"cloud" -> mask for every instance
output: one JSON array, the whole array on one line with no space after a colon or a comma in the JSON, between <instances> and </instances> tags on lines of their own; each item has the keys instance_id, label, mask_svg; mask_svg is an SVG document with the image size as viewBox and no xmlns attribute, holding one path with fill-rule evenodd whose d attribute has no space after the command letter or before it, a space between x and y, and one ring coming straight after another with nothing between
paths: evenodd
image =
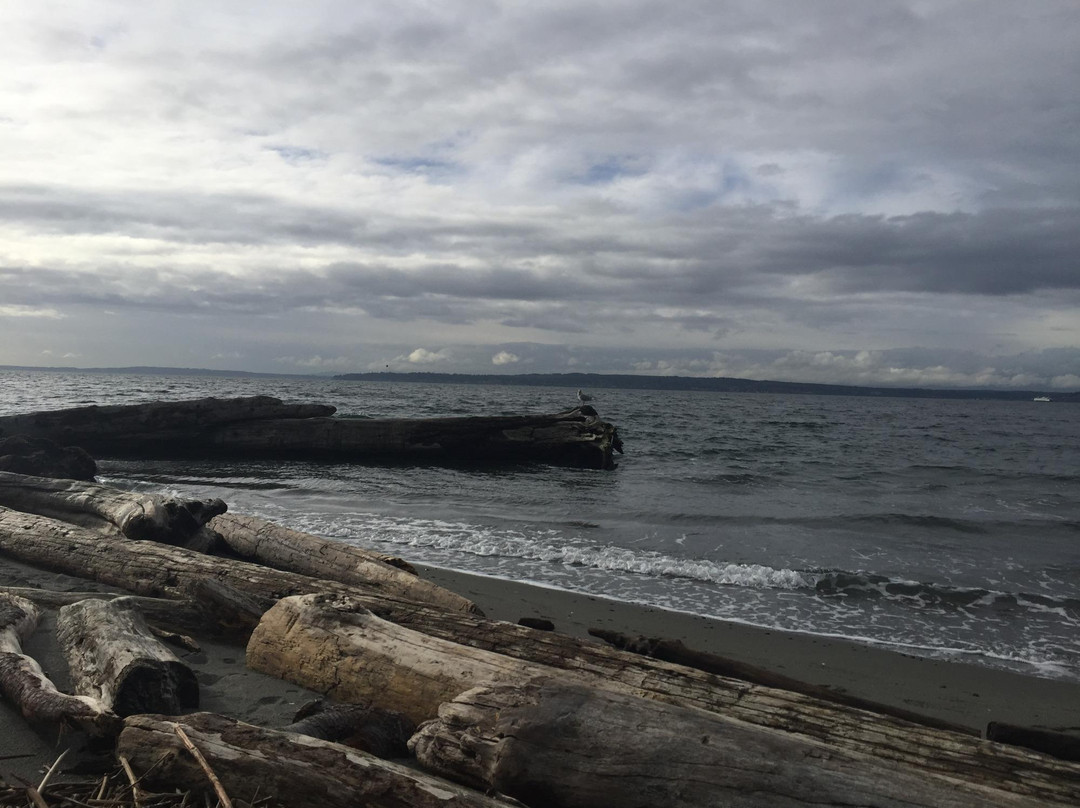
<instances>
[{"instance_id":1,"label":"cloud","mask_svg":"<svg viewBox=\"0 0 1080 808\"><path fill-rule=\"evenodd\" d=\"M168 2L143 7L87 0L59 19L31 5L0 11L11 45L0 54L0 70L29 78L0 88L0 298L0 337L7 360L36 356L62 323L65 339L92 334L97 363L139 350L145 364L161 364L210 330L218 341L196 355L242 359L253 368L310 367L387 367L490 365L503 349L537 368L561 369L590 355L653 372L715 372L715 356L742 357L732 368L821 379L888 378L911 380L1069 378L1069 362L1050 369L1034 357L1079 348L1080 175L1062 168L1080 163L1079 18L1068 4L897 0L810 7L796 0L763 4L690 1L676 13L654 2L537 4L491 9L453 0L436 8L315 2L303 15L281 1L252 8ZM957 348L982 357L981 368L952 366ZM502 348L524 344L578 346L581 353ZM913 363L892 360L915 345L934 354ZM746 360L747 351L780 351L764 364ZM133 342L136 321L162 333ZM416 344L455 346L453 351L415 354ZM1003 355L1025 358L1007 369L996 362Z\"/></svg>"},{"instance_id":2,"label":"cloud","mask_svg":"<svg viewBox=\"0 0 1080 808\"><path fill-rule=\"evenodd\" d=\"M508 351L500 351L491 357L492 364L499 366L517 363L521 360L517 355Z\"/></svg>"},{"instance_id":3,"label":"cloud","mask_svg":"<svg viewBox=\"0 0 1080 808\"><path fill-rule=\"evenodd\" d=\"M423 348L417 348L409 353L405 360L412 364L433 364L448 361L451 357L450 352L444 349L436 352L433 352Z\"/></svg>"},{"instance_id":4,"label":"cloud","mask_svg":"<svg viewBox=\"0 0 1080 808\"><path fill-rule=\"evenodd\" d=\"M53 308L38 308L27 305L6 305L0 304L0 317L17 318L35 318L58 319L64 316L57 310Z\"/></svg>"}]
</instances>

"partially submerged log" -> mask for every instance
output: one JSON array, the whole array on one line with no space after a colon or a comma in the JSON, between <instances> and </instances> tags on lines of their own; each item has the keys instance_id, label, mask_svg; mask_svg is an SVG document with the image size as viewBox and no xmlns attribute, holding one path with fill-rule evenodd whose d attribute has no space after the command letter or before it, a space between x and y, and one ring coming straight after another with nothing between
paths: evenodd
<instances>
[{"instance_id":1,"label":"partially submerged log","mask_svg":"<svg viewBox=\"0 0 1080 808\"><path fill-rule=\"evenodd\" d=\"M197 708L199 703L198 685L194 672L154 636L141 615L130 603L99 600L84 600L61 608L57 618L57 637L66 657L75 691L96 699L120 716L144 713L179 714Z\"/></svg>"},{"instance_id":2,"label":"partially submerged log","mask_svg":"<svg viewBox=\"0 0 1080 808\"><path fill-rule=\"evenodd\" d=\"M591 468L614 468L612 454L623 450L616 428L600 419L589 406L554 414L458 417L419 419L371 418L330 418L335 408L321 405L287 405L276 399L260 396L234 399L211 399L103 407L92 407L0 417L0 437L18 435L80 445L100 457L130 456L137 457L259 456L312 458L348 462L362 462L392 459L427 462L474 463L499 462L544 462Z\"/></svg>"},{"instance_id":3,"label":"partially submerged log","mask_svg":"<svg viewBox=\"0 0 1080 808\"><path fill-rule=\"evenodd\" d=\"M101 700L83 696L73 696L60 692L34 659L23 652L22 643L35 629L39 616L37 608L29 601L12 595L0 593L0 692L17 707L28 720L71 726L79 726L94 734L110 734L118 730L118 719Z\"/></svg>"},{"instance_id":4,"label":"partially submerged log","mask_svg":"<svg viewBox=\"0 0 1080 808\"><path fill-rule=\"evenodd\" d=\"M206 546L210 545L210 537L204 533L204 526L210 519L226 511L227 505L220 499L189 500L128 491L91 482L51 479L0 471L0 506L50 517L104 532L117 532L131 539L160 541L168 544Z\"/></svg>"},{"instance_id":5,"label":"partially submerged log","mask_svg":"<svg viewBox=\"0 0 1080 808\"><path fill-rule=\"evenodd\" d=\"M422 772L341 745L304 736L257 727L209 713L199 713L176 722L149 715L128 717L117 744L117 753L127 759L142 783L172 789L178 787L212 794L207 773L184 745L175 728L180 727L204 758L230 798L251 803L268 796L292 808L353 808L360 805L381 808L507 808L507 803Z\"/></svg>"},{"instance_id":6,"label":"partially submerged log","mask_svg":"<svg viewBox=\"0 0 1080 808\"><path fill-rule=\"evenodd\" d=\"M757 808L872 805L878 808L1035 808L1048 803L977 784L929 775L911 767L886 764L863 755L843 752L797 736L766 730L711 714L572 683L540 679L532 681L471 689L440 708L438 718L423 725L409 743L421 764L437 773L478 788L492 788L532 804L563 808L614 806L621 808L684 807L717 805Z\"/></svg>"},{"instance_id":7,"label":"partially submerged log","mask_svg":"<svg viewBox=\"0 0 1080 808\"><path fill-rule=\"evenodd\" d=\"M133 453L139 457L147 442L164 446L175 445L179 448L193 437L205 434L222 425L251 420L305 418L331 416L336 408L326 405L300 404L284 404L278 399L266 396L254 396L228 399L207 398L177 402L155 402L131 405L89 406L0 417L0 437L15 435L52 440L65 445L78 445L98 456Z\"/></svg>"},{"instance_id":8,"label":"partially submerged log","mask_svg":"<svg viewBox=\"0 0 1080 808\"><path fill-rule=\"evenodd\" d=\"M378 460L387 458L468 464L494 462L541 462L585 468L614 469L613 452L623 451L615 427L599 419L590 406L568 411L546 415L485 416L412 419L366 418L325 418L237 423L217 430L211 439L215 448L229 454L318 457L350 461Z\"/></svg>"},{"instance_id":9,"label":"partially submerged log","mask_svg":"<svg viewBox=\"0 0 1080 808\"><path fill-rule=\"evenodd\" d=\"M332 541L281 526L259 517L225 514L212 519L210 527L219 534L228 548L239 557L278 569L295 572L323 579L358 585L376 591L385 591L397 597L429 604L451 610L477 612L477 607L470 600L387 562L386 557L342 542Z\"/></svg>"}]
</instances>

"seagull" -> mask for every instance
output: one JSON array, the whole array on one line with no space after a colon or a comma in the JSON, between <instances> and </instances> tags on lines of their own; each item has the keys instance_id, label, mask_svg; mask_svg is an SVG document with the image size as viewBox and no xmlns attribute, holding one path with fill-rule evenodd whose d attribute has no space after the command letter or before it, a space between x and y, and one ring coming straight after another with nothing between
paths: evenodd
<instances>
[{"instance_id":1,"label":"seagull","mask_svg":"<svg viewBox=\"0 0 1080 808\"><path fill-rule=\"evenodd\" d=\"M593 400L593 396L583 393L581 389L577 389L577 397L580 405Z\"/></svg>"}]
</instances>

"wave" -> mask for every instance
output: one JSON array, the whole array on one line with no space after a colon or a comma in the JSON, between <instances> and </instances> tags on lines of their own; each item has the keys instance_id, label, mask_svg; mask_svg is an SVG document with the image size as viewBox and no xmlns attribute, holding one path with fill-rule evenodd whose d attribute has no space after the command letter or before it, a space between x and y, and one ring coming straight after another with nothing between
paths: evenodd
<instances>
[{"instance_id":1,"label":"wave","mask_svg":"<svg viewBox=\"0 0 1080 808\"><path fill-rule=\"evenodd\" d=\"M1058 597L1034 593L1013 593L975 587L959 587L891 578L876 574L833 571L818 576L813 586L816 593L823 598L843 598L853 601L872 601L885 599L922 609L939 609L949 611L982 611L1000 613L1024 611L1058 617L1070 622L1080 623L1080 598Z\"/></svg>"}]
</instances>

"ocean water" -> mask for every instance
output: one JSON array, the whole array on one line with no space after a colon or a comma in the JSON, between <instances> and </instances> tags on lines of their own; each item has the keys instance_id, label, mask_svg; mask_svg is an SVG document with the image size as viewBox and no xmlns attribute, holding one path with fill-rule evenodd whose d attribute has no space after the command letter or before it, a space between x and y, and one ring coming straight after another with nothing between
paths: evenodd
<instances>
[{"instance_id":1,"label":"ocean water","mask_svg":"<svg viewBox=\"0 0 1080 808\"><path fill-rule=\"evenodd\" d=\"M103 461L100 480L136 490L223 497L234 511L259 514L302 530L440 566L780 629L843 637L906 651L1080 681L1080 407L1052 403L801 396L594 389L595 407L618 427L626 448L617 469L609 472L529 465L487 469L449 469L425 464L357 465L296 462ZM0 414L83 405L258 394L337 405L340 415L406 417L558 411L576 404L573 389L317 380L0 371Z\"/></svg>"}]
</instances>

